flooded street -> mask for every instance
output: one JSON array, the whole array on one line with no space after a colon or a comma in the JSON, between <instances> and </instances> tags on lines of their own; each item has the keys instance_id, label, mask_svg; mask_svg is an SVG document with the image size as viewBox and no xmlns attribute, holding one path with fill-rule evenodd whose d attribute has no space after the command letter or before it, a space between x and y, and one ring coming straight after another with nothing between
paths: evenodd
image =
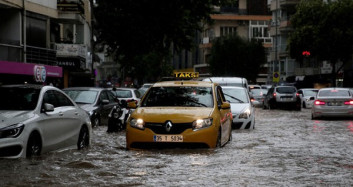
<instances>
[{"instance_id":1,"label":"flooded street","mask_svg":"<svg viewBox=\"0 0 353 187\"><path fill-rule=\"evenodd\" d=\"M93 130L92 144L90 148L83 151L69 150L44 154L40 158L30 159L0 159L0 186L154 186L306 186L350 186L353 182L353 120L310 120L310 110L305 109L301 111L273 110L265 110L256 108L256 125L255 130L233 130L233 140L222 148L214 149L179 149L157 150L125 150L125 132L107 134L105 125Z\"/></svg>"}]
</instances>

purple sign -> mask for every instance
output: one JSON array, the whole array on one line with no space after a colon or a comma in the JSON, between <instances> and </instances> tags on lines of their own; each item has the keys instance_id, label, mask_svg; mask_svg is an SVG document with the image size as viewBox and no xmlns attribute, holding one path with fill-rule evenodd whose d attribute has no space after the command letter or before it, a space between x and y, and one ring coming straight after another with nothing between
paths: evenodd
<instances>
[{"instance_id":1,"label":"purple sign","mask_svg":"<svg viewBox=\"0 0 353 187\"><path fill-rule=\"evenodd\" d=\"M0 61L0 73L3 74L10 74L29 75L34 76L38 78L41 81L45 80L46 77L56 77L61 78L63 74L62 71L62 67L45 65L41 65L28 63L12 62L4 61Z\"/></svg>"}]
</instances>

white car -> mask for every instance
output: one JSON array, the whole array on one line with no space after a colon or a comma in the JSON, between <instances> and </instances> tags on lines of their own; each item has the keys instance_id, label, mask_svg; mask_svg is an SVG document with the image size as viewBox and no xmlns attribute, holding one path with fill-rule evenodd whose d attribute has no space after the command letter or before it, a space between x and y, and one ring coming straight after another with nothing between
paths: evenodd
<instances>
[{"instance_id":1,"label":"white car","mask_svg":"<svg viewBox=\"0 0 353 187\"><path fill-rule=\"evenodd\" d=\"M302 89L299 89L297 92L299 95L301 102L302 109L303 108L311 108L314 101L318 92L318 89L310 88L306 88Z\"/></svg>"},{"instance_id":2,"label":"white car","mask_svg":"<svg viewBox=\"0 0 353 187\"><path fill-rule=\"evenodd\" d=\"M314 102L311 113L312 119L316 119L322 117L353 117L353 101L352 94L349 90L348 88L324 88L320 89Z\"/></svg>"},{"instance_id":3,"label":"white car","mask_svg":"<svg viewBox=\"0 0 353 187\"><path fill-rule=\"evenodd\" d=\"M89 146L91 134L91 122L87 113L76 104L62 91L52 86L30 85L8 85L0 86L0 157L5 158L15 158L36 156L47 152L61 149L74 148L81 149Z\"/></svg>"},{"instance_id":4,"label":"white car","mask_svg":"<svg viewBox=\"0 0 353 187\"><path fill-rule=\"evenodd\" d=\"M230 102L231 106L231 112L233 116L233 125L232 123L233 128L238 129L254 129L255 127L255 108L254 108L252 103L251 103L247 89L242 87L228 86L222 86L222 89L225 97L228 102Z\"/></svg>"},{"instance_id":5,"label":"white car","mask_svg":"<svg viewBox=\"0 0 353 187\"><path fill-rule=\"evenodd\" d=\"M142 96L140 92L135 88L114 88L116 89L112 89L112 91L117 98L119 99L123 113L121 117L123 121L123 125L125 126L125 124L128 118L132 112L127 106L127 103L131 102L135 102L136 106L140 101Z\"/></svg>"}]
</instances>

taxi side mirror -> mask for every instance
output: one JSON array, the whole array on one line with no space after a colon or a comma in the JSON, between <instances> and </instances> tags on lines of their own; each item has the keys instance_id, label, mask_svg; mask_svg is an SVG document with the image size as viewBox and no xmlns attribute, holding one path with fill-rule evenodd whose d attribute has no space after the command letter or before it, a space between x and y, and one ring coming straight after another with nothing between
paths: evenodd
<instances>
[{"instance_id":1,"label":"taxi side mirror","mask_svg":"<svg viewBox=\"0 0 353 187\"><path fill-rule=\"evenodd\" d=\"M127 103L127 108L129 108L136 109L137 107L137 105L135 101L132 101Z\"/></svg>"},{"instance_id":2,"label":"taxi side mirror","mask_svg":"<svg viewBox=\"0 0 353 187\"><path fill-rule=\"evenodd\" d=\"M221 109L230 109L230 103L226 102L223 102L221 106Z\"/></svg>"}]
</instances>

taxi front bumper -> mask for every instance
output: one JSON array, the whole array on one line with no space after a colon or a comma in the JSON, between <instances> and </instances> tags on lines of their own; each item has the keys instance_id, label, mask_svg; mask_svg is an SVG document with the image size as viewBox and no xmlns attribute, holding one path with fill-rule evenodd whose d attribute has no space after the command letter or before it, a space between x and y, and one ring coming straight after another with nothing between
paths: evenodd
<instances>
[{"instance_id":1,"label":"taxi front bumper","mask_svg":"<svg viewBox=\"0 0 353 187\"><path fill-rule=\"evenodd\" d=\"M156 142L154 136L157 135L166 135L164 134L157 134L148 128L143 129L143 130L131 127L128 123L126 131L126 148L128 149L142 147L147 144L154 144L154 147L164 144L182 145L183 143L188 148L187 144L200 145L201 147L205 145L210 148L215 148L216 146L218 131L214 124L212 126L194 131L194 130L190 129L186 129L186 130L179 134L167 134L170 135L180 135L184 138L182 142Z\"/></svg>"}]
</instances>

